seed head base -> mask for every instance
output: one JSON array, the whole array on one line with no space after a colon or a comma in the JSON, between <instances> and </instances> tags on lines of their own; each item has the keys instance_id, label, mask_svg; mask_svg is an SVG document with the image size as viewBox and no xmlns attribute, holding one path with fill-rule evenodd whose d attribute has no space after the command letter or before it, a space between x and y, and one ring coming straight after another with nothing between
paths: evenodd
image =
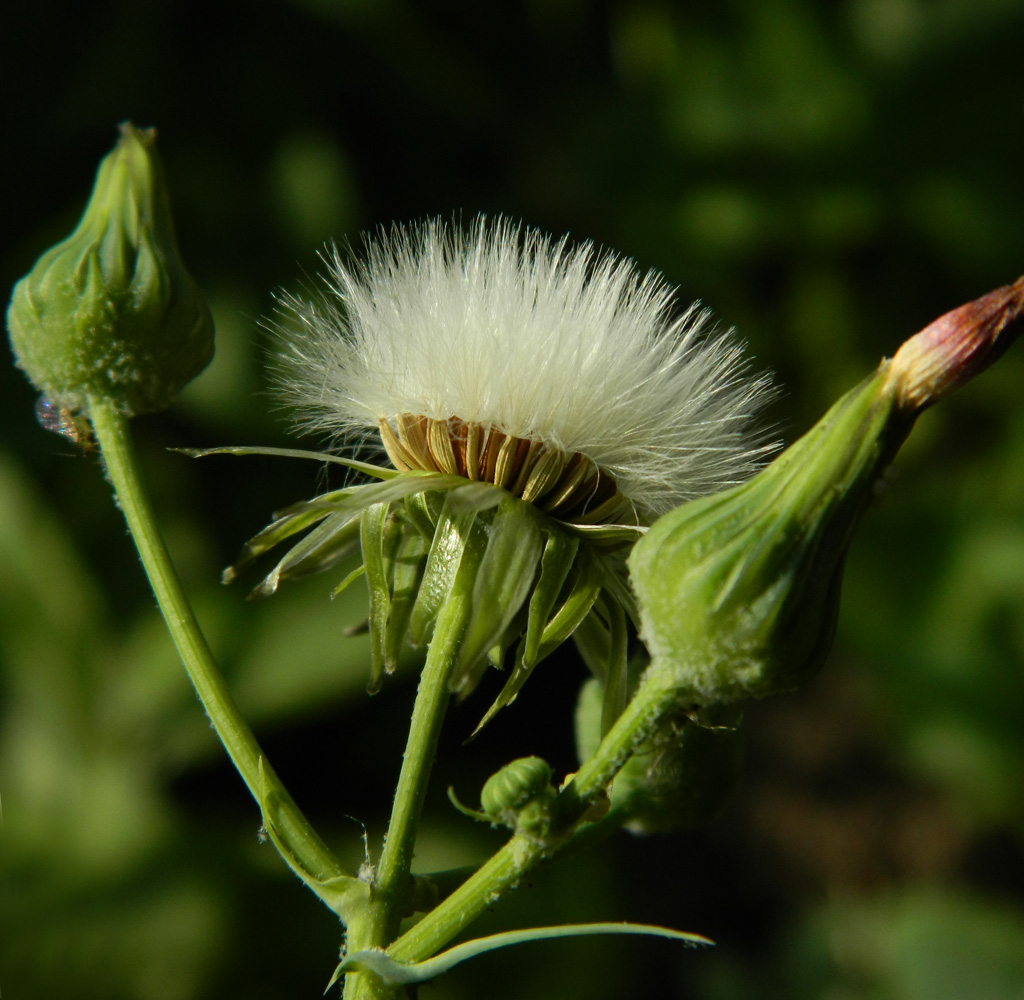
<instances>
[{"instance_id":1,"label":"seed head base","mask_svg":"<svg viewBox=\"0 0 1024 1000\"><path fill-rule=\"evenodd\" d=\"M402 412L391 422L383 418L378 423L386 454L400 471L423 470L464 476L467 480L491 483L534 505L554 518L575 524L639 524L635 506L620 492L615 478L582 453L567 453L540 440L505 434L496 428L466 421L454 416L443 420Z\"/></svg>"}]
</instances>

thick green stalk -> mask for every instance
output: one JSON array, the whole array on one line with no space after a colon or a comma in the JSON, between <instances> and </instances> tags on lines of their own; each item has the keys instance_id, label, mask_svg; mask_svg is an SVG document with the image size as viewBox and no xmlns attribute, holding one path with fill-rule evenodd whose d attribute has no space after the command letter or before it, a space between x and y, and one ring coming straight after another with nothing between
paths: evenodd
<instances>
[{"instance_id":1,"label":"thick green stalk","mask_svg":"<svg viewBox=\"0 0 1024 1000\"><path fill-rule=\"evenodd\" d=\"M273 788L276 801L275 820L283 838L293 850L297 861L316 879L326 880L345 874L338 861L311 826L281 784L235 704L191 608L154 517L150 502L138 475L127 418L105 399L89 399L89 415L118 504L124 515L166 624L197 694L217 734L253 796L261 806L266 788Z\"/></svg>"}]
</instances>

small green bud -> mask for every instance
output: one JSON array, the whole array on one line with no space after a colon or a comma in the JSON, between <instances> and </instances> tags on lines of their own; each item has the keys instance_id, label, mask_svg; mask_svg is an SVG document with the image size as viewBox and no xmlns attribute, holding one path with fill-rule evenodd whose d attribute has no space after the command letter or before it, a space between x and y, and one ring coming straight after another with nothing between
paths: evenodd
<instances>
[{"instance_id":1,"label":"small green bud","mask_svg":"<svg viewBox=\"0 0 1024 1000\"><path fill-rule=\"evenodd\" d=\"M551 826L557 793L551 782L553 770L545 761L537 757L526 757L511 762L487 780L481 792L481 808L492 823L506 826L514 830L540 836L546 835Z\"/></svg>"},{"instance_id":2,"label":"small green bud","mask_svg":"<svg viewBox=\"0 0 1024 1000\"><path fill-rule=\"evenodd\" d=\"M867 380L838 401L814 428L750 481L723 493L686 504L659 519L635 546L628 561L639 605L642 635L653 659L644 682L656 680L684 705L708 706L795 689L817 670L830 646L837 618L842 568L852 533L873 496L877 481L912 427L917 414L990 364L1020 329L1019 319L1024 312L1023 279L941 317L906 343Z\"/></svg>"},{"instance_id":3,"label":"small green bud","mask_svg":"<svg viewBox=\"0 0 1024 1000\"><path fill-rule=\"evenodd\" d=\"M209 307L179 257L167 191L155 147L155 132L124 124L117 147L101 163L91 198L77 228L68 238L47 251L15 286L6 318L16 362L47 399L72 411L85 408L89 396L107 397L128 415L164 409L187 383L206 366L213 354L213 322Z\"/></svg>"}]
</instances>

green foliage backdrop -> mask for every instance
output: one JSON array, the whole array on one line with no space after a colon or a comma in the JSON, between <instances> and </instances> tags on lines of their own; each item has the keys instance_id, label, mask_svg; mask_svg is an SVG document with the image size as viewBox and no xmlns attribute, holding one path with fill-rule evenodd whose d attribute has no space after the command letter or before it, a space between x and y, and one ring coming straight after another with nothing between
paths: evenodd
<instances>
[{"instance_id":1,"label":"green foliage backdrop","mask_svg":"<svg viewBox=\"0 0 1024 1000\"><path fill-rule=\"evenodd\" d=\"M615 248L665 275L740 331L787 389L774 415L790 439L908 335L942 312L1024 273L1024 9L1015 0L732 0L714 5L665 2L325 0L61 4L12 0L0 14L5 155L0 163L0 287L9 288L45 248L71 229L120 120L158 126L184 255L212 302L218 326L218 357L170 413L138 421L155 502L211 640L276 767L315 822L359 864L360 821L379 839L397 770L416 664L371 700L365 694L366 644L341 632L361 615L361 592L331 605L324 579L293 587L262 605L218 584L219 571L273 510L318 488L317 468L267 459L185 459L167 447L290 442L288 424L267 396L260 317L273 312L272 288L315 283L317 247L395 221L498 213ZM825 672L805 693L748 711L746 779L726 814L707 829L638 841L626 835L544 871L486 919L482 932L542 921L629 919L670 924L718 939L714 952L685 952L662 942L608 941L536 946L468 964L427 990L435 998L502 997L783 997L918 1000L1019 998L1024 983L1024 353L1021 349L922 421L897 463L897 476L853 546L837 645ZM333 967L338 928L257 836L258 816L188 690L98 466L34 423L32 390L14 368L0 365L0 795L0 986L9 996L165 1000L318 996ZM584 668L569 656L544 665L524 697L469 748L461 746L498 683L453 714L427 810L421 869L480 860L499 842L447 806L445 783L470 802L489 772L516 755L541 753L563 772L574 767L570 716Z\"/></svg>"}]
</instances>

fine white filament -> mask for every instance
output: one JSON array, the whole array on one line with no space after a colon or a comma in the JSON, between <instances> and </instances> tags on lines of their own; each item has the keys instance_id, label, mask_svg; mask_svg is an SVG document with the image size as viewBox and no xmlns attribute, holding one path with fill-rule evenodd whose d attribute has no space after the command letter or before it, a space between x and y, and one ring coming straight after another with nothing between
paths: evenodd
<instances>
[{"instance_id":1,"label":"fine white filament","mask_svg":"<svg viewBox=\"0 0 1024 1000\"><path fill-rule=\"evenodd\" d=\"M364 262L347 264L335 248L328 257L327 294L311 302L293 295L281 296L281 386L303 429L328 433L337 444L363 438L402 412L444 420L452 416L585 455L617 479L621 491L651 517L689 500L728 488L753 475L771 448L753 420L772 392L767 376L752 377L742 345L733 335L708 329L709 312L695 304L679 313L672 290L656 272L640 277L632 261L596 251L590 243L572 246L508 222L478 219L470 231L450 229L437 220L369 240Z\"/></svg>"}]
</instances>

